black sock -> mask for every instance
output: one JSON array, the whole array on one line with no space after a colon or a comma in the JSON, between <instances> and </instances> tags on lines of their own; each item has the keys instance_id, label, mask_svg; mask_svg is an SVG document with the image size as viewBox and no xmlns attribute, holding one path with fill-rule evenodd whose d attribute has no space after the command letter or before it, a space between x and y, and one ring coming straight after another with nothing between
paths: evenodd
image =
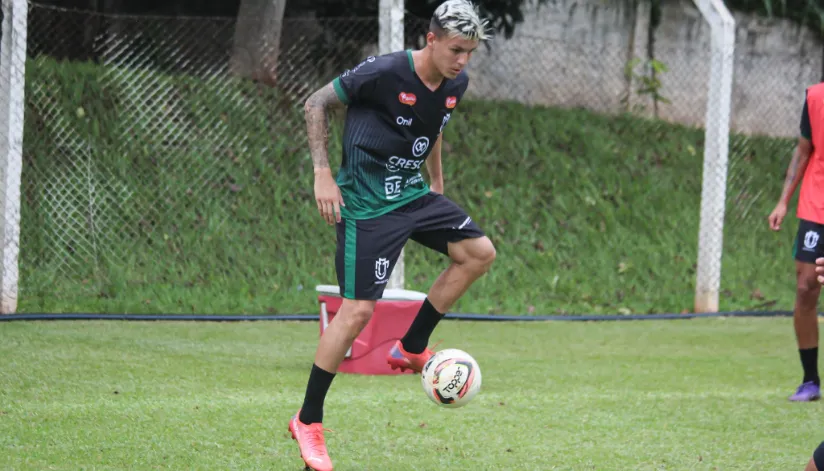
<instances>
[{"instance_id":1,"label":"black sock","mask_svg":"<svg viewBox=\"0 0 824 471\"><path fill-rule=\"evenodd\" d=\"M307 386L304 402L300 412L299 419L303 424L321 423L323 419L323 405L327 393L335 374L326 371L313 364L309 379Z\"/></svg>"},{"instance_id":2,"label":"black sock","mask_svg":"<svg viewBox=\"0 0 824 471\"><path fill-rule=\"evenodd\" d=\"M818 347L807 349L799 349L804 375L803 382L809 382L811 381L820 386L820 379L818 373L817 363L818 355Z\"/></svg>"},{"instance_id":3,"label":"black sock","mask_svg":"<svg viewBox=\"0 0 824 471\"><path fill-rule=\"evenodd\" d=\"M428 345L430 336L439 322L444 317L432 306L427 297L424 301L417 315L413 321L404 337L401 340L404 350L410 353L418 354L423 352Z\"/></svg>"}]
</instances>

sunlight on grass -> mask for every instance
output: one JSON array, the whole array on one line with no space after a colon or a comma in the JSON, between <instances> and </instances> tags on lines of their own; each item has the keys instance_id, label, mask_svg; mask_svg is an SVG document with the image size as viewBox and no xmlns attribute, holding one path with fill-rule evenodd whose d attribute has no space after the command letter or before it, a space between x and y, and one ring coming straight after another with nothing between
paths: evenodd
<instances>
[{"instance_id":1,"label":"sunlight on grass","mask_svg":"<svg viewBox=\"0 0 824 471\"><path fill-rule=\"evenodd\" d=\"M567 470L800 470L821 439L820 404L790 404L786 399L801 377L789 319L706 319L685 321L593 323L499 323L443 322L433 338L445 340L438 348L459 347L476 357L484 373L484 387L475 401L461 410L439 409L427 400L416 376L382 376L337 375L326 402L327 439L337 470L528 469ZM16 322L0 324L0 354L6 360L0 372L0 469L302 469L296 446L286 432L287 419L299 408L317 340L316 323L126 323L110 322Z\"/></svg>"}]
</instances>

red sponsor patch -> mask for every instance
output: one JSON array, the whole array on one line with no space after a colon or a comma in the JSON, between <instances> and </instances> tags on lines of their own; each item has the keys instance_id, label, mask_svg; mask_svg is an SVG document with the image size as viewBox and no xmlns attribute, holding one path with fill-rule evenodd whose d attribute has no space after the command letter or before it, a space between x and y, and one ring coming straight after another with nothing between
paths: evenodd
<instances>
[{"instance_id":1,"label":"red sponsor patch","mask_svg":"<svg viewBox=\"0 0 824 471\"><path fill-rule=\"evenodd\" d=\"M399 101L404 104L411 106L415 104L417 100L416 95L415 95L411 93L401 92L399 95Z\"/></svg>"},{"instance_id":2,"label":"red sponsor patch","mask_svg":"<svg viewBox=\"0 0 824 471\"><path fill-rule=\"evenodd\" d=\"M451 96L446 99L446 106L448 109L452 109L456 106L457 102L457 98L455 96Z\"/></svg>"}]
</instances>

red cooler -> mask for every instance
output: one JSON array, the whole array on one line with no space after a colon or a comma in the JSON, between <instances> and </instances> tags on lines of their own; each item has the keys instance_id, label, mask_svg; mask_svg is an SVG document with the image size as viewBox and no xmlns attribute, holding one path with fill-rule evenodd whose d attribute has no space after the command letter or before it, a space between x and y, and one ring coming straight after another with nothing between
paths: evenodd
<instances>
[{"instance_id":1,"label":"red cooler","mask_svg":"<svg viewBox=\"0 0 824 471\"><path fill-rule=\"evenodd\" d=\"M356 339L337 371L344 373L375 375L414 374L408 370L404 373L390 368L386 361L386 356L392 345L404 335L413 321L426 297L425 293L399 289L386 289L381 299L377 301L374 313L368 324ZM316 289L320 306L320 330L321 334L332 320L342 304L342 300L338 285L318 285Z\"/></svg>"}]
</instances>

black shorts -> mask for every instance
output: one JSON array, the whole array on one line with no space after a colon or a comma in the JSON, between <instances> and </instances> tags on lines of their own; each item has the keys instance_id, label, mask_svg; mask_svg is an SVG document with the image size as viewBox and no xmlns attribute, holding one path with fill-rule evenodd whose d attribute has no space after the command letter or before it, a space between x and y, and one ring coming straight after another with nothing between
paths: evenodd
<instances>
[{"instance_id":1,"label":"black shorts","mask_svg":"<svg viewBox=\"0 0 824 471\"><path fill-rule=\"evenodd\" d=\"M793 256L796 261L813 264L815 263L816 258L824 257L824 241L820 239L824 234L824 225L801 219L799 223L798 229L793 247Z\"/></svg>"},{"instance_id":2,"label":"black shorts","mask_svg":"<svg viewBox=\"0 0 824 471\"><path fill-rule=\"evenodd\" d=\"M471 238L483 237L484 233L462 208L441 194L431 192L386 214L370 219L361 220L345 219L336 224L337 230L336 270L341 295L345 298L363 300L376 300L381 298L396 262L406 242L410 239L448 256L448 243Z\"/></svg>"}]
</instances>

